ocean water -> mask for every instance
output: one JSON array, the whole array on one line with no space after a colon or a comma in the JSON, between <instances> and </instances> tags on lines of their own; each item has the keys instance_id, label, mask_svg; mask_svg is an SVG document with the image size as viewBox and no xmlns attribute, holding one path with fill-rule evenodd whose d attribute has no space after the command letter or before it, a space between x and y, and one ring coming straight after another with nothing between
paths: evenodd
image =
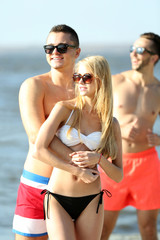
<instances>
[{"instance_id":1,"label":"ocean water","mask_svg":"<svg viewBox=\"0 0 160 240\"><path fill-rule=\"evenodd\" d=\"M21 175L28 148L27 138L20 118L18 102L18 94L20 85L26 78L46 72L50 70L45 58L45 54L40 46L35 48L31 47L30 48L12 49L0 49L0 125L0 160L1 164L0 173L0 211L1 215L0 220L0 230L3 240L7 240L8 239L13 240L14 236L12 232L12 222L16 201L17 192L20 176ZM80 58L90 55L102 55L106 57L110 65L111 73L114 74L130 69L130 61L128 49L128 46L82 46L83 50L81 54ZM139 239L138 229L135 209L131 207L128 207L122 210L115 229L112 235L111 239ZM155 74L160 80L160 64L158 64L155 70ZM156 133L159 129L158 126L159 119L158 118L155 128ZM159 214L158 225L158 230L160 234L160 216ZM158 152L160 153L159 147Z\"/></svg>"}]
</instances>

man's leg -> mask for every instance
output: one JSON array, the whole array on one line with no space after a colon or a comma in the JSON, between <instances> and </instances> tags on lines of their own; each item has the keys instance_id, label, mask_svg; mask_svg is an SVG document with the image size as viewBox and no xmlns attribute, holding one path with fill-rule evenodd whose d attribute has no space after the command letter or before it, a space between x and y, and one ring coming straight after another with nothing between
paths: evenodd
<instances>
[{"instance_id":1,"label":"man's leg","mask_svg":"<svg viewBox=\"0 0 160 240\"><path fill-rule=\"evenodd\" d=\"M15 240L48 240L48 235L37 237L28 237L17 234L15 234Z\"/></svg>"},{"instance_id":2,"label":"man's leg","mask_svg":"<svg viewBox=\"0 0 160 240\"><path fill-rule=\"evenodd\" d=\"M105 210L104 213L104 220L103 229L102 233L101 240L108 240L110 235L112 232L116 224L117 219L120 211L109 211Z\"/></svg>"},{"instance_id":3,"label":"man's leg","mask_svg":"<svg viewBox=\"0 0 160 240\"><path fill-rule=\"evenodd\" d=\"M142 238L142 240L158 240L157 231L157 226L158 210L137 210L138 221L140 233Z\"/></svg>"}]
</instances>

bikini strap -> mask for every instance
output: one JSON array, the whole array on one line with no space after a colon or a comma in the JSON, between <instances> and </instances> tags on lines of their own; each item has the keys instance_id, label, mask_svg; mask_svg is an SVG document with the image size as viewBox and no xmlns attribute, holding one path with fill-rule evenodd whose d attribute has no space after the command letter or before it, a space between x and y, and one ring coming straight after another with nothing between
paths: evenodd
<instances>
[{"instance_id":1,"label":"bikini strap","mask_svg":"<svg viewBox=\"0 0 160 240\"><path fill-rule=\"evenodd\" d=\"M74 111L74 109L73 109L70 114L65 124L66 126L69 121Z\"/></svg>"},{"instance_id":2,"label":"bikini strap","mask_svg":"<svg viewBox=\"0 0 160 240\"><path fill-rule=\"evenodd\" d=\"M112 197L112 195L107 189L103 189L99 194L100 194L100 197L97 208L96 212L97 214L100 206L100 204L102 204L102 199L104 192L105 192L108 197Z\"/></svg>"},{"instance_id":3,"label":"bikini strap","mask_svg":"<svg viewBox=\"0 0 160 240\"><path fill-rule=\"evenodd\" d=\"M95 195L100 195L100 197L97 208L96 213L98 213L100 205L101 203L102 205L102 198L104 193L107 193L105 194L109 197L112 197L112 195L107 189L103 189L100 193L94 195L97 196ZM50 193L51 195L53 194L49 191L45 189L41 192L41 196L43 194L47 195L47 205L46 214L48 219L49 219L48 214L49 216L48 212L49 202L49 197ZM44 219L45 221L45 203L43 202ZM45 198L44 199L45 201Z\"/></svg>"}]
</instances>

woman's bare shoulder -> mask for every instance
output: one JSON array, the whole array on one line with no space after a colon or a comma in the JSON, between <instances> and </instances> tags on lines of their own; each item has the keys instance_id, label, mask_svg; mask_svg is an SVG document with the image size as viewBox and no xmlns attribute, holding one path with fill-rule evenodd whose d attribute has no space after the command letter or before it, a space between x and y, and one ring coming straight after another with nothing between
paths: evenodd
<instances>
[{"instance_id":1,"label":"woman's bare shoulder","mask_svg":"<svg viewBox=\"0 0 160 240\"><path fill-rule=\"evenodd\" d=\"M73 110L75 107L76 102L76 98L69 100L60 101L55 104L59 104L58 105L65 108L69 110Z\"/></svg>"},{"instance_id":2,"label":"woman's bare shoulder","mask_svg":"<svg viewBox=\"0 0 160 240\"><path fill-rule=\"evenodd\" d=\"M120 125L118 120L116 119L118 118L113 117L113 128L115 132L119 132L120 130Z\"/></svg>"}]
</instances>

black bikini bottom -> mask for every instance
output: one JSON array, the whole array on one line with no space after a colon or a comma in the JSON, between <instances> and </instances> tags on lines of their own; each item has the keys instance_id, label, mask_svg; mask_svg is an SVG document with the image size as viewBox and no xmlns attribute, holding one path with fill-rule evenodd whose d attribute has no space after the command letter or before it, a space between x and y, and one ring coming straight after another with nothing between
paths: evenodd
<instances>
[{"instance_id":1,"label":"black bikini bottom","mask_svg":"<svg viewBox=\"0 0 160 240\"><path fill-rule=\"evenodd\" d=\"M104 189L102 191L96 194L79 197L70 197L61 195L54 193L51 192L47 190L44 190L40 193L43 194L45 193L47 196L47 219L48 217L48 213L49 199L49 195L52 195L61 205L64 208L74 221L76 220L87 206L96 196L100 195L100 197L97 208L96 213L98 213L99 207L102 202L103 193L105 192L108 197L110 197L112 196L110 192L108 190ZM44 210L44 220L45 218L45 208Z\"/></svg>"}]
</instances>

